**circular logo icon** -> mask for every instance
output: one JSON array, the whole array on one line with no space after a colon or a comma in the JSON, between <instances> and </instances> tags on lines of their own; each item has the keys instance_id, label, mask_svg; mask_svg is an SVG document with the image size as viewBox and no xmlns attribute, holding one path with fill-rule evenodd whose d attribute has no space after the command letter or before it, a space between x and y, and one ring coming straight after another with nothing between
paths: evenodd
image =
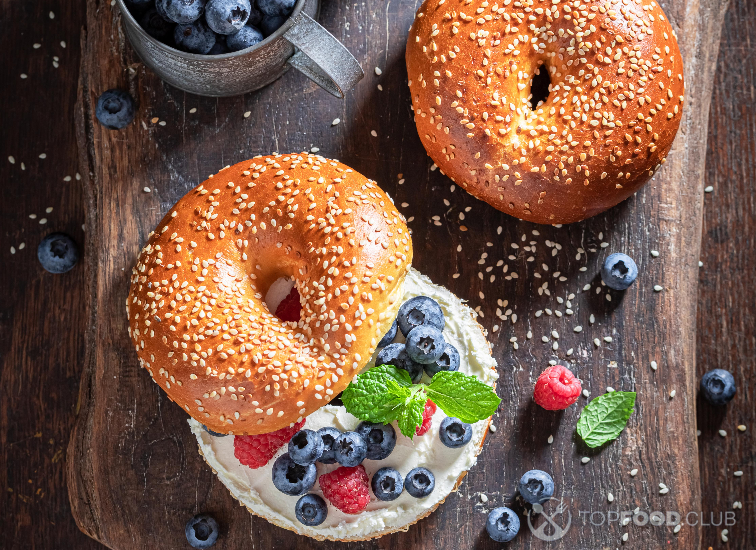
<instances>
[{"instance_id":1,"label":"circular logo icon","mask_svg":"<svg viewBox=\"0 0 756 550\"><path fill-rule=\"evenodd\" d=\"M552 497L542 505L534 505L532 510L528 510L527 517L528 526L535 537L541 540L549 542L561 539L567 532L571 525L571 514L564 500ZM539 515L543 520L537 526L533 524L539 522ZM548 504L552 501L559 503L554 506ZM553 506L554 510L547 510L546 508L551 509Z\"/></svg>"}]
</instances>

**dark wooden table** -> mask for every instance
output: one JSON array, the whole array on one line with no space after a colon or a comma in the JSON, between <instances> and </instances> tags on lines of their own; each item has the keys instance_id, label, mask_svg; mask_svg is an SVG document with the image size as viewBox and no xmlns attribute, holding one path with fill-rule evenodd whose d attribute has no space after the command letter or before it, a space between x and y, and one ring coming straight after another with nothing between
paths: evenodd
<instances>
[{"instance_id":1,"label":"dark wooden table","mask_svg":"<svg viewBox=\"0 0 756 550\"><path fill-rule=\"evenodd\" d=\"M0 303L0 474L4 488L0 511L6 530L0 541L1 548L101 548L76 528L70 512L64 472L67 441L79 407L77 390L84 357L84 336L93 320L91 278L82 265L62 277L49 275L36 263L35 248L42 236L53 230L67 231L84 246L84 197L76 172L88 154L77 149L74 131L74 105L79 75L80 37L86 14L70 2L52 1L38 3L4 3L2 11L1 51L14 51L0 62L0 96L4 110L3 131L0 135L0 199L7 223L3 224L3 270ZM699 295L697 360L700 374L716 366L733 371L740 386L736 401L723 412L698 403L699 451L700 468L693 475L700 480L705 518L732 510L733 501L743 502L743 510L735 510L737 523L729 528L730 548L748 548L756 526L753 493L755 447L752 432L754 427L753 386L749 379L756 369L753 260L756 211L750 170L756 164L755 117L753 110L754 68L749 39L754 33L756 10L748 0L734 0L725 20L710 114L706 183L715 189L706 195ZM238 104L200 100L203 128L222 131L229 113L256 107L253 96ZM506 417L496 419L500 429L492 444L511 447L512 453L533 447L530 435L522 430L505 437L512 424ZM508 490L493 464L476 472L470 481L476 488L497 484L489 491L505 501ZM418 266L433 271L433 233L420 227L415 233ZM380 543L404 544L434 537L435 520L430 518L428 526ZM251 525L263 548L272 545L281 532L258 520ZM377 155L354 155L349 160L366 173L381 171ZM723 547L720 526L700 529L703 546ZM574 466L555 465L573 484L574 490L586 497ZM156 212L172 199L164 174L161 181L147 184L167 193L154 202ZM653 480L646 481L634 497L642 503L658 492ZM481 521L481 513L469 515L474 503L454 496L451 505L463 508L463 516ZM190 174L203 177L229 162L217 160L211 165L194 167ZM454 217L469 203L477 213L486 211L466 196L456 198ZM230 155L232 161L244 158L241 144L237 149L219 147L214 156ZM223 488L214 484L210 506L225 507ZM384 186L394 195L421 200L391 181ZM277 147L261 123L259 146ZM462 281L438 280L461 294L469 291ZM363 121L381 124L379 111L362 112ZM485 220L469 224L483 229L498 216L487 212ZM159 104L152 89L139 98L147 104ZM443 509L436 516L455 521L454 509ZM413 204L408 208L430 219L433 213ZM454 547L445 538L422 546ZM130 82L129 71L114 77L119 85ZM391 86L401 86L401 75L395 73L389 80ZM606 216L591 227L596 231L610 222ZM166 128L161 144L171 143L171 128ZM178 93L173 97L187 104L196 100ZM515 382L503 386L513 393L523 388ZM507 347L507 338L497 338L497 346ZM561 426L562 438L569 435L568 426ZM736 430L740 423L748 427L744 434ZM735 469L745 472L742 478L733 477ZM155 389L153 398L157 404L162 398ZM594 540L586 537L582 542L587 548ZM397 122L383 122L381 127L387 129ZM464 527L478 533L479 524ZM516 455L508 463L524 463ZM208 134L206 147L215 147ZM394 58L390 67L400 73ZM195 456L180 458L196 463ZM104 15L110 8L100 4ZM365 29L375 23L368 18Z\"/></svg>"}]
</instances>

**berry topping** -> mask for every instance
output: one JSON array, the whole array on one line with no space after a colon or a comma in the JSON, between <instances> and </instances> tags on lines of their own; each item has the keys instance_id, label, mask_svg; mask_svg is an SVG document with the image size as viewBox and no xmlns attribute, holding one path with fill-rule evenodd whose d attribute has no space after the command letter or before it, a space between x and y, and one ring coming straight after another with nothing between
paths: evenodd
<instances>
[{"instance_id":1,"label":"berry topping","mask_svg":"<svg viewBox=\"0 0 756 550\"><path fill-rule=\"evenodd\" d=\"M300 296L296 287L293 287L289 293L279 304L276 309L275 314L280 320L288 322L297 322L300 320L301 310Z\"/></svg>"},{"instance_id":2,"label":"berry topping","mask_svg":"<svg viewBox=\"0 0 756 550\"><path fill-rule=\"evenodd\" d=\"M519 483L519 490L521 495L525 501L531 504L542 504L554 495L554 483L552 478L548 473L538 470L530 470L523 475Z\"/></svg>"},{"instance_id":3,"label":"berry topping","mask_svg":"<svg viewBox=\"0 0 756 550\"><path fill-rule=\"evenodd\" d=\"M323 451L320 457L317 461L323 464L332 464L337 462L335 452L334 444L336 440L341 434L339 430L333 427L323 427L317 431L323 442Z\"/></svg>"},{"instance_id":4,"label":"berry topping","mask_svg":"<svg viewBox=\"0 0 756 550\"><path fill-rule=\"evenodd\" d=\"M423 467L419 467L411 470L407 475L404 481L404 487L410 495L416 498L422 498L428 496L434 490L435 484L435 479L431 471Z\"/></svg>"},{"instance_id":5,"label":"berry topping","mask_svg":"<svg viewBox=\"0 0 756 550\"><path fill-rule=\"evenodd\" d=\"M494 541L501 542L507 542L512 540L516 535L520 528L520 522L519 518L514 511L506 507L499 507L491 511L488 516L486 524L486 528L490 536Z\"/></svg>"},{"instance_id":6,"label":"berry topping","mask_svg":"<svg viewBox=\"0 0 756 550\"><path fill-rule=\"evenodd\" d=\"M342 466L331 472L320 476L319 483L325 497L331 504L341 511L348 514L357 514L366 508L370 500L369 487L369 479L363 465L353 467L346 467Z\"/></svg>"},{"instance_id":7,"label":"berry topping","mask_svg":"<svg viewBox=\"0 0 756 550\"><path fill-rule=\"evenodd\" d=\"M257 5L260 11L269 16L288 16L293 10L297 0L257 0Z\"/></svg>"},{"instance_id":8,"label":"berry topping","mask_svg":"<svg viewBox=\"0 0 756 550\"><path fill-rule=\"evenodd\" d=\"M437 407L435 403L429 399L425 403L423 414L423 418L422 425L416 427L416 431L415 433L417 436L421 436L425 434L430 430L432 423L432 418L436 411Z\"/></svg>"},{"instance_id":9,"label":"berry topping","mask_svg":"<svg viewBox=\"0 0 756 550\"><path fill-rule=\"evenodd\" d=\"M298 520L303 524L309 526L313 526L320 525L326 519L328 511L326 502L320 496L313 494L308 494L301 497L297 502L295 508L295 514Z\"/></svg>"},{"instance_id":10,"label":"berry topping","mask_svg":"<svg viewBox=\"0 0 756 550\"><path fill-rule=\"evenodd\" d=\"M574 376L572 372L562 365L555 365L549 367L542 372L536 383L534 391L534 401L546 410L562 410L576 402L581 392L581 382Z\"/></svg>"},{"instance_id":11,"label":"berry topping","mask_svg":"<svg viewBox=\"0 0 756 550\"><path fill-rule=\"evenodd\" d=\"M736 392L736 388L733 375L728 371L721 369L715 369L706 373L701 380L700 386L703 397L713 405L726 405L734 396Z\"/></svg>"},{"instance_id":12,"label":"berry topping","mask_svg":"<svg viewBox=\"0 0 756 550\"><path fill-rule=\"evenodd\" d=\"M447 342L440 357L433 363L424 365L424 369L427 375L432 378L437 373L441 371L458 371L460 364L460 356L456 347Z\"/></svg>"},{"instance_id":13,"label":"berry topping","mask_svg":"<svg viewBox=\"0 0 756 550\"><path fill-rule=\"evenodd\" d=\"M356 432L361 435L367 445L367 451L366 458L372 460L381 460L387 458L392 452L396 444L396 434L395 430L391 424L387 424L367 422L361 422L356 429Z\"/></svg>"},{"instance_id":14,"label":"berry topping","mask_svg":"<svg viewBox=\"0 0 756 550\"><path fill-rule=\"evenodd\" d=\"M399 497L403 491L403 480L401 474L394 468L385 467L378 470L373 476L371 482L371 487L376 497L382 501L392 501Z\"/></svg>"},{"instance_id":15,"label":"berry topping","mask_svg":"<svg viewBox=\"0 0 756 550\"><path fill-rule=\"evenodd\" d=\"M275 487L285 494L295 496L304 494L314 485L317 475L317 467L313 464L303 466L296 463L292 460L287 452L275 460L272 470L272 480Z\"/></svg>"},{"instance_id":16,"label":"berry topping","mask_svg":"<svg viewBox=\"0 0 756 550\"><path fill-rule=\"evenodd\" d=\"M354 467L360 464L366 458L367 452L367 446L365 441L361 435L355 432L344 432L338 436L334 443L334 447L336 461L343 466Z\"/></svg>"},{"instance_id":17,"label":"berry topping","mask_svg":"<svg viewBox=\"0 0 756 550\"><path fill-rule=\"evenodd\" d=\"M383 348L391 344L396 336L397 332L398 325L396 319L395 319L389 330L385 333L383 337L379 342L376 348Z\"/></svg>"},{"instance_id":18,"label":"berry topping","mask_svg":"<svg viewBox=\"0 0 756 550\"><path fill-rule=\"evenodd\" d=\"M406 337L413 328L423 325L428 325L443 331L445 321L442 309L436 301L430 298L423 296L417 296L403 303L398 312L397 320L401 331Z\"/></svg>"},{"instance_id":19,"label":"berry topping","mask_svg":"<svg viewBox=\"0 0 756 550\"><path fill-rule=\"evenodd\" d=\"M249 48L263 41L263 34L256 28L251 25L244 25L240 31L235 34L226 37L226 45L230 51L235 52ZM276 316L283 321L291 321L298 322L302 309L299 304L299 293L296 288L292 288L290 293L278 306L276 310ZM293 302L291 309L286 311L281 317L278 312L284 302L288 301L295 292L296 302Z\"/></svg>"},{"instance_id":20,"label":"berry topping","mask_svg":"<svg viewBox=\"0 0 756 550\"><path fill-rule=\"evenodd\" d=\"M185 527L185 534L188 542L194 549L207 549L214 545L219 535L219 528L218 524L214 518L206 514L198 514L191 518L187 523Z\"/></svg>"},{"instance_id":21,"label":"berry topping","mask_svg":"<svg viewBox=\"0 0 756 550\"><path fill-rule=\"evenodd\" d=\"M212 431L203 424L202 427L207 433L215 437L225 437L229 434L224 434Z\"/></svg>"},{"instance_id":22,"label":"berry topping","mask_svg":"<svg viewBox=\"0 0 756 550\"><path fill-rule=\"evenodd\" d=\"M472 425L461 422L458 418L452 417L446 417L442 422L439 431L439 436L442 443L449 448L456 448L464 446L471 440L472 434Z\"/></svg>"},{"instance_id":23,"label":"berry topping","mask_svg":"<svg viewBox=\"0 0 756 550\"><path fill-rule=\"evenodd\" d=\"M417 383L422 379L423 371L423 365L417 363L410 358L406 351L405 344L399 343L394 343L388 345L378 353L375 364L378 366L383 365L391 365L405 370L409 373L412 383Z\"/></svg>"},{"instance_id":24,"label":"berry topping","mask_svg":"<svg viewBox=\"0 0 756 550\"><path fill-rule=\"evenodd\" d=\"M189 53L208 54L212 49L216 43L217 35L201 20L193 23L176 25L174 32L174 39L176 47Z\"/></svg>"},{"instance_id":25,"label":"berry topping","mask_svg":"<svg viewBox=\"0 0 756 550\"><path fill-rule=\"evenodd\" d=\"M115 130L121 129L128 125L134 119L135 111L135 103L133 98L128 92L118 89L111 89L102 93L97 101L95 115L99 122L108 129Z\"/></svg>"},{"instance_id":26,"label":"berry topping","mask_svg":"<svg viewBox=\"0 0 756 550\"><path fill-rule=\"evenodd\" d=\"M204 11L205 5L207 0L156 0L156 4L160 6L158 10L175 23L186 24L196 21L200 18Z\"/></svg>"},{"instance_id":27,"label":"berry topping","mask_svg":"<svg viewBox=\"0 0 756 550\"><path fill-rule=\"evenodd\" d=\"M234 441L234 453L236 458L244 465L254 469L259 468L266 465L283 445L287 444L294 434L298 432L304 424L304 420L291 427L286 427L271 433L245 436L235 436Z\"/></svg>"},{"instance_id":28,"label":"berry topping","mask_svg":"<svg viewBox=\"0 0 756 550\"><path fill-rule=\"evenodd\" d=\"M292 460L296 463L305 466L315 463L317 459L321 457L324 447L323 440L317 432L307 429L303 429L296 433L288 443L288 452Z\"/></svg>"},{"instance_id":29,"label":"berry topping","mask_svg":"<svg viewBox=\"0 0 756 550\"><path fill-rule=\"evenodd\" d=\"M79 257L79 253L77 245L68 235L61 233L51 233L44 238L40 243L37 250L37 257L43 268L47 271L54 274L59 274L64 273L72 269L78 261Z\"/></svg>"},{"instance_id":30,"label":"berry topping","mask_svg":"<svg viewBox=\"0 0 756 550\"><path fill-rule=\"evenodd\" d=\"M616 290L626 290L634 281L638 274L637 264L628 256L622 253L613 253L606 258L601 270L601 277L604 283L609 287Z\"/></svg>"},{"instance_id":31,"label":"berry topping","mask_svg":"<svg viewBox=\"0 0 756 550\"><path fill-rule=\"evenodd\" d=\"M226 35L233 34L239 31L246 23L250 16L251 8L250 0L209 0L205 10L205 15L208 26L216 33Z\"/></svg>"},{"instance_id":32,"label":"berry topping","mask_svg":"<svg viewBox=\"0 0 756 550\"><path fill-rule=\"evenodd\" d=\"M417 363L423 364L434 364L441 356L445 350L446 344L442 332L438 329L429 325L424 325L412 329L407 336L405 347L407 353L411 359Z\"/></svg>"}]
</instances>

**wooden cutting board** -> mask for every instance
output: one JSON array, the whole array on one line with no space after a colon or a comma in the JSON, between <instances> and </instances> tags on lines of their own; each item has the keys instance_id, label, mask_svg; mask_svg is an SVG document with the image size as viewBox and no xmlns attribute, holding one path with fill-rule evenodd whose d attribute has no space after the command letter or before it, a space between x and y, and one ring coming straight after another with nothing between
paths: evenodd
<instances>
[{"instance_id":1,"label":"wooden cutting board","mask_svg":"<svg viewBox=\"0 0 756 550\"><path fill-rule=\"evenodd\" d=\"M687 525L676 536L669 527L621 527L616 521L595 527L584 512L628 510L693 512L701 507L695 429L695 310L707 118L721 23L727 4L712 0L670 0L663 5L677 32L686 68L686 109L677 141L664 167L644 190L609 212L585 222L559 228L524 223L492 209L456 188L434 167L420 144L412 118L404 62L404 42L419 1L324 2L320 20L361 61L367 77L342 101L334 99L293 70L264 90L237 98L211 99L188 95L166 85L144 67L125 42L116 8L108 2L87 0L87 28L83 34L77 129L88 210L86 258L89 272L90 319L77 422L68 450L68 481L73 512L80 529L113 549L188 548L183 533L186 519L199 512L212 513L223 526L218 548L330 548L338 545L301 538L250 515L233 500L199 456L184 413L170 401L139 366L128 338L125 311L129 272L146 237L173 203L218 169L261 153L311 150L338 159L379 182L411 221L416 267L478 308L500 366L499 394L504 400L478 464L458 491L431 516L404 532L351 546L363 548L496 548L484 532L485 514L495 506L512 503L517 478L531 467L551 471L572 515L571 528L554 548L615 548L626 531L634 548L699 548L700 531ZM594 452L575 442L574 429L583 400L563 413L548 413L531 404L532 383L549 360L567 361L595 397L609 387L639 391L637 409L620 439ZM139 104L137 120L123 131L106 131L93 117L98 94L111 87L128 88ZM595 292L599 265L609 251L624 251L636 259L642 275L626 294ZM524 524L512 548L544 548ZM672 489L660 496L659 482Z\"/></svg>"}]
</instances>

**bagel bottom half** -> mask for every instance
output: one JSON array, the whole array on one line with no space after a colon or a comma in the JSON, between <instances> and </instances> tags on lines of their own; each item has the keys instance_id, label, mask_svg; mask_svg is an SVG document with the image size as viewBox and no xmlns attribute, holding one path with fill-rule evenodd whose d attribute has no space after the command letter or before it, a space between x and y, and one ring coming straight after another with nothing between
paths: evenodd
<instances>
[{"instance_id":1,"label":"bagel bottom half","mask_svg":"<svg viewBox=\"0 0 756 550\"><path fill-rule=\"evenodd\" d=\"M438 408L429 432L412 440L402 435L394 423L397 435L397 445L389 457L381 461L365 460L363 464L369 477L381 467L394 467L404 476L413 468L423 465L435 475L435 489L428 497L417 499L405 492L393 502L382 502L371 495L371 500L365 511L355 515L345 514L329 504L327 518L320 526L309 527L298 522L295 516L295 504L300 497L284 495L273 486L271 470L275 459L286 451L285 447L263 468L251 469L241 464L234 456L233 436L215 437L205 431L200 423L190 418L189 423L199 445L200 454L235 498L252 513L288 530L320 540L352 541L369 539L404 530L436 509L452 491L457 489L466 473L476 462L490 424L490 418L474 423L471 443L461 448L453 449L445 447L439 439L438 431L445 414ZM418 295L431 297L441 305L446 319L444 334L446 340L456 346L460 354L460 371L477 377L494 387L498 377L494 360L483 329L475 320L472 310L445 288L431 283L430 279L411 268L405 280L403 301ZM316 430L325 426L333 426L343 431L353 430L361 422L340 406L326 405L306 418L305 428ZM337 468L338 464L326 465L317 463L319 476ZM323 496L317 481L310 492ZM372 358L365 368L374 366ZM402 335L398 332L397 340L402 341Z\"/></svg>"}]
</instances>

